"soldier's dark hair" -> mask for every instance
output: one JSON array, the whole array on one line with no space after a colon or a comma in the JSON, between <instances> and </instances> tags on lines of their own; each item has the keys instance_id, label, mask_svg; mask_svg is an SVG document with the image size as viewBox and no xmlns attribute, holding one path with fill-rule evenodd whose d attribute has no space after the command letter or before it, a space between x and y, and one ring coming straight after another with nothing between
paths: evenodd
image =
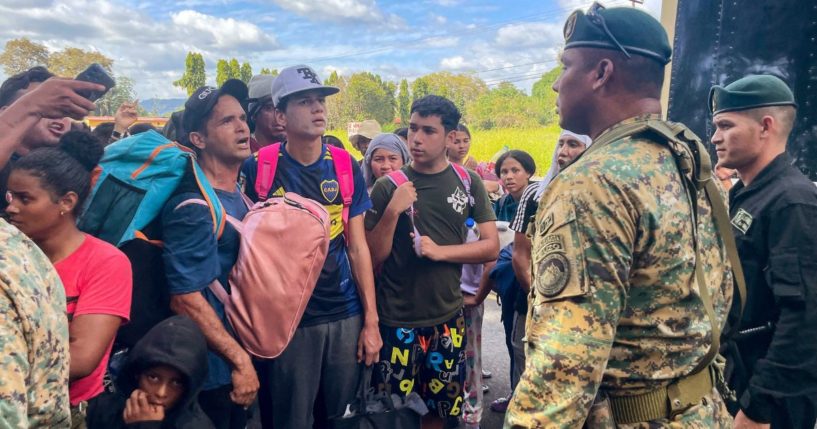
<instances>
[{"instance_id":1,"label":"soldier's dark hair","mask_svg":"<svg viewBox=\"0 0 817 429\"><path fill-rule=\"evenodd\" d=\"M659 98L663 84L665 66L656 61L640 55L632 55L628 59L623 53L605 49L582 49L583 53L584 67L589 68L594 67L605 58L613 62L615 69L614 79L618 81L622 88L631 93L652 98Z\"/></svg>"},{"instance_id":2,"label":"soldier's dark hair","mask_svg":"<svg viewBox=\"0 0 817 429\"><path fill-rule=\"evenodd\" d=\"M12 171L24 171L40 179L42 186L53 194L51 199L56 202L71 191L77 194L78 200L73 212L76 217L80 214L83 203L90 193L91 173L103 155L103 146L97 137L90 132L78 131L70 131L62 136L58 146L38 149L21 158L12 165Z\"/></svg>"},{"instance_id":3,"label":"soldier's dark hair","mask_svg":"<svg viewBox=\"0 0 817 429\"><path fill-rule=\"evenodd\" d=\"M461 118L461 114L453 102L443 97L435 95L429 95L416 100L412 104L410 114L416 113L422 117L439 116L446 134L456 129Z\"/></svg>"},{"instance_id":4,"label":"soldier's dark hair","mask_svg":"<svg viewBox=\"0 0 817 429\"><path fill-rule=\"evenodd\" d=\"M510 150L510 151L503 153L498 159L495 164L495 174L499 178L502 165L509 158L517 160L521 165L525 171L531 175L535 174L536 168L535 162L531 155L524 151L520 150Z\"/></svg>"},{"instance_id":5,"label":"soldier's dark hair","mask_svg":"<svg viewBox=\"0 0 817 429\"><path fill-rule=\"evenodd\" d=\"M0 87L0 107L5 107L10 105L19 98L19 91L27 89L31 83L41 83L55 75L48 71L45 67L39 66L35 66L30 69L12 76L5 80Z\"/></svg>"},{"instance_id":6,"label":"soldier's dark hair","mask_svg":"<svg viewBox=\"0 0 817 429\"><path fill-rule=\"evenodd\" d=\"M793 106L767 106L769 107L764 107L746 110L746 113L756 121L761 122L764 116L772 116L778 123L780 128L781 134L788 136L792 131L796 117L796 108Z\"/></svg>"}]
</instances>

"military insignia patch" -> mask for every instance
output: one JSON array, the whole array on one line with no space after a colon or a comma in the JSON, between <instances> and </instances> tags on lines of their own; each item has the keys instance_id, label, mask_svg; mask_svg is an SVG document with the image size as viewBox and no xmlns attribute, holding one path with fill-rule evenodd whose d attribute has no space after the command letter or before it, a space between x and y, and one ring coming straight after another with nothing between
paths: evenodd
<instances>
[{"instance_id":1,"label":"military insignia patch","mask_svg":"<svg viewBox=\"0 0 817 429\"><path fill-rule=\"evenodd\" d=\"M539 264L537 278L535 284L537 291L546 297L554 297L564 290L570 277L570 264L563 253L557 252L547 255Z\"/></svg>"},{"instance_id":2,"label":"military insignia patch","mask_svg":"<svg viewBox=\"0 0 817 429\"><path fill-rule=\"evenodd\" d=\"M573 35L579 11L574 11L569 17L566 22L563 31L565 41L569 40L572 35Z\"/></svg>"},{"instance_id":3,"label":"military insignia patch","mask_svg":"<svg viewBox=\"0 0 817 429\"><path fill-rule=\"evenodd\" d=\"M564 244L562 236L557 234L551 234L544 237L541 245L545 254L556 252L564 252Z\"/></svg>"},{"instance_id":4,"label":"military insignia patch","mask_svg":"<svg viewBox=\"0 0 817 429\"><path fill-rule=\"evenodd\" d=\"M748 230L753 222L753 217L748 212L743 209L739 209L738 211L732 219L731 224L745 235Z\"/></svg>"},{"instance_id":5,"label":"military insignia patch","mask_svg":"<svg viewBox=\"0 0 817 429\"><path fill-rule=\"evenodd\" d=\"M339 191L339 186L337 180L323 180L320 185L321 193L328 203L332 203L337 198Z\"/></svg>"},{"instance_id":6,"label":"military insignia patch","mask_svg":"<svg viewBox=\"0 0 817 429\"><path fill-rule=\"evenodd\" d=\"M541 234L546 234L553 225L554 221L553 213L549 213L545 218L542 223L541 230Z\"/></svg>"}]
</instances>

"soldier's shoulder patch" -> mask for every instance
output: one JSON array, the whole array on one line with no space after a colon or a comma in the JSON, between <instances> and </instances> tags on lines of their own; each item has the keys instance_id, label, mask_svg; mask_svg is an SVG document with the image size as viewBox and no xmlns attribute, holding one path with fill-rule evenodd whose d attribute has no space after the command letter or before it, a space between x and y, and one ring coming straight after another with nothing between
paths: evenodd
<instances>
[{"instance_id":1,"label":"soldier's shoulder patch","mask_svg":"<svg viewBox=\"0 0 817 429\"><path fill-rule=\"evenodd\" d=\"M741 208L737 212L733 218L732 217L731 223L733 226L744 234L746 234L750 227L753 221L752 215L745 210Z\"/></svg>"},{"instance_id":2,"label":"soldier's shoulder patch","mask_svg":"<svg viewBox=\"0 0 817 429\"><path fill-rule=\"evenodd\" d=\"M540 278L536 285L537 291L546 297L554 297L563 291L567 284L570 277L570 264L564 253L559 251L551 253L544 257L539 264L538 271Z\"/></svg>"}]
</instances>

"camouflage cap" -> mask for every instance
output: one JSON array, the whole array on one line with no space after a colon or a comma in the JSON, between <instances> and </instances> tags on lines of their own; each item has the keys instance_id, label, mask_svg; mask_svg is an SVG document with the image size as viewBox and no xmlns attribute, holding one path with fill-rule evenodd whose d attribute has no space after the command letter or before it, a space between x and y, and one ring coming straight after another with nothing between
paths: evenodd
<instances>
[{"instance_id":1,"label":"camouflage cap","mask_svg":"<svg viewBox=\"0 0 817 429\"><path fill-rule=\"evenodd\" d=\"M709 108L713 115L724 112L744 110L763 107L789 105L797 107L793 93L785 82L776 76L768 75L748 75L724 87L716 85L711 88L709 95Z\"/></svg>"},{"instance_id":2,"label":"camouflage cap","mask_svg":"<svg viewBox=\"0 0 817 429\"><path fill-rule=\"evenodd\" d=\"M667 64L670 60L672 51L666 31L657 20L642 10L622 7L608 9L595 2L585 13L579 9L570 15L564 26L565 50L575 48L595 48L616 50L625 54L628 58L632 55L640 55L656 61L663 65Z\"/></svg>"}]
</instances>

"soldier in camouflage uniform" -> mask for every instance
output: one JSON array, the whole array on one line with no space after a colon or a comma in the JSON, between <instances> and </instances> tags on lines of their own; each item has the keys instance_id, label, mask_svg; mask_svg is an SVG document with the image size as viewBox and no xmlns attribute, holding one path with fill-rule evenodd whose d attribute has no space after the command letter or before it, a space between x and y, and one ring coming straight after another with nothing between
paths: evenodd
<instances>
[{"instance_id":1,"label":"soldier in camouflage uniform","mask_svg":"<svg viewBox=\"0 0 817 429\"><path fill-rule=\"evenodd\" d=\"M566 47L562 58L563 72L553 87L559 94L560 126L593 137L594 145L553 180L543 195L537 214L527 233L532 239L532 287L527 329L526 367L506 415L505 428L643 427L702 428L731 427L731 419L714 385L716 377L710 367L718 346L713 343L724 324L732 299L733 282L725 241L713 214L718 208L729 230L721 187L710 181L705 192L698 192L690 175L696 163L711 172L711 164L698 139L681 125L661 121L659 97L664 68L672 53L665 32L657 21L642 11L630 8L605 9L595 4L587 13L575 12L565 26Z\"/></svg>"},{"instance_id":2,"label":"soldier in camouflage uniform","mask_svg":"<svg viewBox=\"0 0 817 429\"><path fill-rule=\"evenodd\" d=\"M56 272L49 261L36 245L15 228L0 218L0 288L2 292L0 296L0 428L69 428L71 422L70 418L68 388L69 374L68 345L68 323L65 313L65 297L62 285Z\"/></svg>"}]
</instances>

